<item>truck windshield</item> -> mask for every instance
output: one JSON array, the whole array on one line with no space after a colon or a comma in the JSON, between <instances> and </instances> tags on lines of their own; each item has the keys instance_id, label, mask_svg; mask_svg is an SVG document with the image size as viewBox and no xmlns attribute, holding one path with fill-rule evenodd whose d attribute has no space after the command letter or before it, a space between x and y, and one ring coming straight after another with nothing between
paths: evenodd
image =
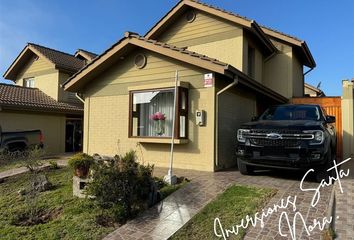
<instances>
[{"instance_id":1,"label":"truck windshield","mask_svg":"<svg viewBox=\"0 0 354 240\"><path fill-rule=\"evenodd\" d=\"M298 105L300 106L293 105L289 106L286 105L282 106L276 106L269 108L260 116L259 120L316 120L320 120L321 116L319 111L317 107L315 106Z\"/></svg>"}]
</instances>

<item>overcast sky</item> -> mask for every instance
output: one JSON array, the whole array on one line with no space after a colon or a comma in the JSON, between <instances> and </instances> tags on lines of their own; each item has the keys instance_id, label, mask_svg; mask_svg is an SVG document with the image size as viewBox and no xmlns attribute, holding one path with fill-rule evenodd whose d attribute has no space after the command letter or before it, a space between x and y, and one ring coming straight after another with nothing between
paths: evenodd
<instances>
[{"instance_id":1,"label":"overcast sky","mask_svg":"<svg viewBox=\"0 0 354 240\"><path fill-rule=\"evenodd\" d=\"M81 48L98 53L102 52L122 37L125 31L133 31L143 35L152 26L178 2L174 0L131 0L127 1L123 0L56 0L0 0L0 82L9 82L1 78L3 74L27 43L32 42L70 53L74 53L76 49ZM317 67L305 77L306 82L316 86L321 81L321 87L327 95L341 95L341 80L354 78L354 1L350 0L335 1L331 0L295 0L291 1L277 0L260 0L256 1L248 0L204 0L204 2L214 5L255 20L261 25L265 25L295 36L306 41L317 63Z\"/></svg>"}]
</instances>

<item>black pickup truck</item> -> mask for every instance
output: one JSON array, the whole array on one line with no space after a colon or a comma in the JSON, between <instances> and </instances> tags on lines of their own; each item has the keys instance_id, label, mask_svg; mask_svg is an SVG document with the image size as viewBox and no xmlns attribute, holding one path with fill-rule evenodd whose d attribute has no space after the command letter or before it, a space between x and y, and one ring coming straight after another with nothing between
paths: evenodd
<instances>
[{"instance_id":1,"label":"black pickup truck","mask_svg":"<svg viewBox=\"0 0 354 240\"><path fill-rule=\"evenodd\" d=\"M335 117L326 115L324 111L319 105L301 104L291 104L287 105L279 105L268 108L260 117L256 118L251 122L243 124L237 132L237 144L236 151L238 168L242 174L251 174L255 168L272 168L285 169L306 170L312 168L322 176L331 165L335 157L336 149L336 130L332 123L335 123Z\"/></svg>"},{"instance_id":2,"label":"black pickup truck","mask_svg":"<svg viewBox=\"0 0 354 240\"><path fill-rule=\"evenodd\" d=\"M41 131L39 130L20 131L2 132L2 129L0 125L0 153L7 151L11 152L18 151L22 151L27 149L33 147L37 146L42 148L43 146L43 136Z\"/></svg>"}]
</instances>

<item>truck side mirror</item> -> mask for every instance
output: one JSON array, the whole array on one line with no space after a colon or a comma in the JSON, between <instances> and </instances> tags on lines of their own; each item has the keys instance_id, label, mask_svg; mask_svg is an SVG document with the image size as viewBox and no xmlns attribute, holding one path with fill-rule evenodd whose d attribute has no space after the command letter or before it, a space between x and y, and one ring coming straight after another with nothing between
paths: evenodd
<instances>
[{"instance_id":1,"label":"truck side mirror","mask_svg":"<svg viewBox=\"0 0 354 240\"><path fill-rule=\"evenodd\" d=\"M335 123L336 121L336 120L335 116L326 116L326 123Z\"/></svg>"},{"instance_id":2,"label":"truck side mirror","mask_svg":"<svg viewBox=\"0 0 354 240\"><path fill-rule=\"evenodd\" d=\"M257 121L259 119L257 118L259 117L255 116L251 118L251 121Z\"/></svg>"}]
</instances>

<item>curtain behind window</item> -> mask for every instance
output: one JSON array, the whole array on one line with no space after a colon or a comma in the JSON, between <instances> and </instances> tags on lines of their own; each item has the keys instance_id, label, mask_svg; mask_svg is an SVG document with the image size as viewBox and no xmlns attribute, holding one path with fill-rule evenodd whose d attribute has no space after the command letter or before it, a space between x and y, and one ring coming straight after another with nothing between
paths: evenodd
<instances>
[{"instance_id":1,"label":"curtain behind window","mask_svg":"<svg viewBox=\"0 0 354 240\"><path fill-rule=\"evenodd\" d=\"M174 94L173 90L169 91L165 91L159 92L160 91L151 92L152 99L147 103L143 103L139 104L140 106L140 111L139 118L140 122L139 126L140 130L140 136L157 136L168 137L172 136L172 128L173 108ZM163 135L159 135L155 133L154 124L154 120L151 119L151 116L157 112L161 112L166 117L164 121L165 130Z\"/></svg>"}]
</instances>

